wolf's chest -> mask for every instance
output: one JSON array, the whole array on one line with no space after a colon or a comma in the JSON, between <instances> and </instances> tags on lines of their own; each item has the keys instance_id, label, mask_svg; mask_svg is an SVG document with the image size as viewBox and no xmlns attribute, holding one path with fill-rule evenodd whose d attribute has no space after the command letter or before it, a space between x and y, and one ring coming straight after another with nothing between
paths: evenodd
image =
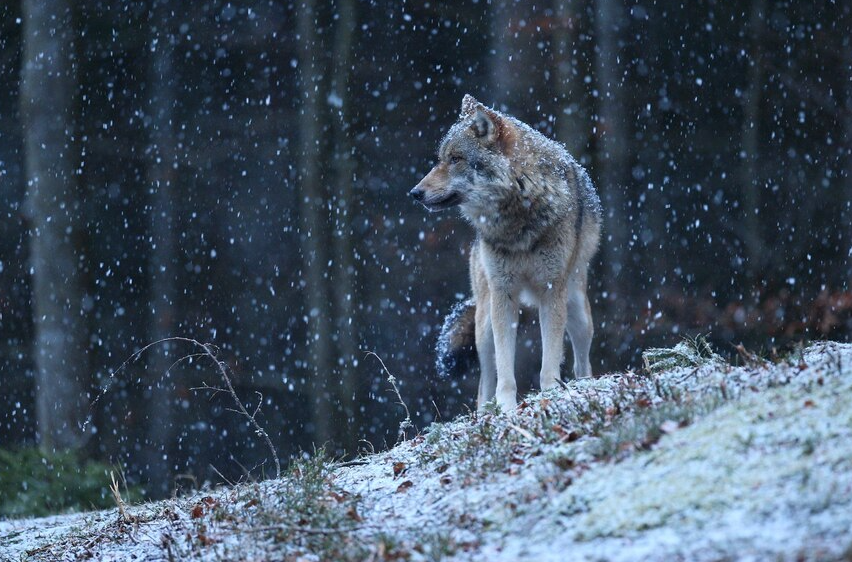
<instances>
[{"instance_id":1,"label":"wolf's chest","mask_svg":"<svg viewBox=\"0 0 852 562\"><path fill-rule=\"evenodd\" d=\"M546 291L552 290L564 273L566 264L562 251L550 251L530 252L514 254L493 254L483 256L485 269L489 282L493 287L507 291L518 296L526 305L536 305Z\"/></svg>"}]
</instances>

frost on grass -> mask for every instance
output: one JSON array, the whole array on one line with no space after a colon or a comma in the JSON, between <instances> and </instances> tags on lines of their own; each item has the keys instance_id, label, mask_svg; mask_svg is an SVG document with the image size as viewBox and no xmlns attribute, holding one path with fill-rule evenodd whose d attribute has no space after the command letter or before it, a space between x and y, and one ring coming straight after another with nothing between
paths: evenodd
<instances>
[{"instance_id":1,"label":"frost on grass","mask_svg":"<svg viewBox=\"0 0 852 562\"><path fill-rule=\"evenodd\" d=\"M852 400L852 345L818 344L783 363L733 367L705 354L651 374L625 373L568 383L565 388L530 396L511 414L489 411L437 425L392 449L343 466L321 457L296 463L282 479L209 491L189 498L125 508L123 519L114 510L74 516L0 523L0 542L11 560L72 560L85 555L99 560L152 559L205 560L303 559L317 560L563 560L569 551L575 560L611 560L840 559L852 546ZM684 357L684 348L669 355Z\"/></svg>"},{"instance_id":2,"label":"frost on grass","mask_svg":"<svg viewBox=\"0 0 852 562\"><path fill-rule=\"evenodd\" d=\"M645 370L651 373L658 373L683 367L696 367L708 363L723 363L721 357L713 351L705 337L699 335L693 339L685 339L672 348L650 348L642 353Z\"/></svg>"}]
</instances>

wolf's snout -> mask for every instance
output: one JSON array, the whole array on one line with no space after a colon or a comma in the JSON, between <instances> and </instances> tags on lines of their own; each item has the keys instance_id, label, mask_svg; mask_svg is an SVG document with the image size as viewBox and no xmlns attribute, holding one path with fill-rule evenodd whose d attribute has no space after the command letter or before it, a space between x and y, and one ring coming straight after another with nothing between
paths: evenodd
<instances>
[{"instance_id":1,"label":"wolf's snout","mask_svg":"<svg viewBox=\"0 0 852 562\"><path fill-rule=\"evenodd\" d=\"M422 201L425 195L425 191L418 186L417 186L409 191L409 195L410 195L417 201Z\"/></svg>"}]
</instances>

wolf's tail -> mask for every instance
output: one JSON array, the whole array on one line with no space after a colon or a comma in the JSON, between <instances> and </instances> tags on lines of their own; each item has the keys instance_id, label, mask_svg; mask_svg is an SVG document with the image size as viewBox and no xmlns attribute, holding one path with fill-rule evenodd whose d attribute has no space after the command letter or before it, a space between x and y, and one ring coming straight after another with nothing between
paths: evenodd
<instances>
[{"instance_id":1,"label":"wolf's tail","mask_svg":"<svg viewBox=\"0 0 852 562\"><path fill-rule=\"evenodd\" d=\"M440 377L459 377L471 371L477 360L477 355L475 343L475 318L476 308L474 299L469 299L457 303L445 319L438 339L436 365Z\"/></svg>"}]
</instances>

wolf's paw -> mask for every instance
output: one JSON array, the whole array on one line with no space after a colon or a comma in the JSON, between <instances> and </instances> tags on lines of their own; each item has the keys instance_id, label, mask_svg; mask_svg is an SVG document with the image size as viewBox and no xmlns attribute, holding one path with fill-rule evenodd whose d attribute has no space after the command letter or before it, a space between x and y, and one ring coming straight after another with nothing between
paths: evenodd
<instances>
[{"instance_id":1,"label":"wolf's paw","mask_svg":"<svg viewBox=\"0 0 852 562\"><path fill-rule=\"evenodd\" d=\"M515 392L502 394L498 392L496 399L498 405L503 413L512 412L516 408L517 404Z\"/></svg>"},{"instance_id":2,"label":"wolf's paw","mask_svg":"<svg viewBox=\"0 0 852 562\"><path fill-rule=\"evenodd\" d=\"M576 379L591 378L592 374L591 364L588 362L583 363L579 363L575 362L573 367L574 373Z\"/></svg>"},{"instance_id":3,"label":"wolf's paw","mask_svg":"<svg viewBox=\"0 0 852 562\"><path fill-rule=\"evenodd\" d=\"M553 377L542 373L540 379L541 383L541 390L543 391L551 389L561 387L561 382L558 376Z\"/></svg>"}]
</instances>

